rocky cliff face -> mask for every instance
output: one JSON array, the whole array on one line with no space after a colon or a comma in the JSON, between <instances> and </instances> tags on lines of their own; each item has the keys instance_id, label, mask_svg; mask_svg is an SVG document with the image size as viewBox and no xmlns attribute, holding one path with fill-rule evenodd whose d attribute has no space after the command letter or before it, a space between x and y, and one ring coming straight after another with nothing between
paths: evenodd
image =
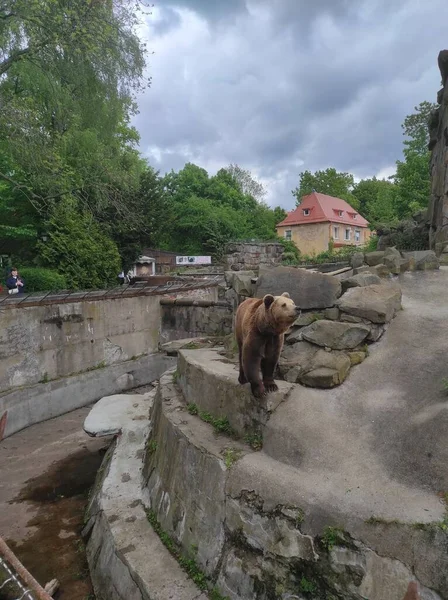
<instances>
[{"instance_id":1,"label":"rocky cliff face","mask_svg":"<svg viewBox=\"0 0 448 600\"><path fill-rule=\"evenodd\" d=\"M429 148L432 152L431 161L431 195L429 208L430 230L430 247L440 254L448 247L448 50L443 50L439 53L438 62L442 79L442 86L437 95L437 101L439 106L432 114L429 126L430 130L430 137Z\"/></svg>"}]
</instances>

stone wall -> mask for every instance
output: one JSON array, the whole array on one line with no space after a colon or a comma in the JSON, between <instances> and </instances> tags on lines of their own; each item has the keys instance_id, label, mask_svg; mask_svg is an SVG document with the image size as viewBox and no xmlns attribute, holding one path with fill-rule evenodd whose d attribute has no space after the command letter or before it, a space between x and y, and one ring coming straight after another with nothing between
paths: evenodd
<instances>
[{"instance_id":1,"label":"stone wall","mask_svg":"<svg viewBox=\"0 0 448 600\"><path fill-rule=\"evenodd\" d=\"M225 269L244 270L248 270L257 269L261 266L272 266L281 263L281 258L284 251L283 245L279 243L248 243L239 242L228 244L224 258Z\"/></svg>"},{"instance_id":2,"label":"stone wall","mask_svg":"<svg viewBox=\"0 0 448 600\"><path fill-rule=\"evenodd\" d=\"M214 302L205 300L183 299L176 300L168 299L161 299L161 322L160 341L163 343L175 340L205 335L226 335L232 332L233 312L231 305L225 301Z\"/></svg>"},{"instance_id":3,"label":"stone wall","mask_svg":"<svg viewBox=\"0 0 448 600\"><path fill-rule=\"evenodd\" d=\"M430 223L430 247L440 255L448 244L448 50L443 50L439 53L438 62L442 79L442 86L437 95L438 108L432 113L430 124L430 137L429 148L432 152L431 159L431 195L428 215Z\"/></svg>"},{"instance_id":4,"label":"stone wall","mask_svg":"<svg viewBox=\"0 0 448 600\"><path fill-rule=\"evenodd\" d=\"M0 392L41 382L45 382L132 359L143 354L149 354L158 351L161 316L160 299L165 298L190 297L212 301L217 301L217 287L216 282L205 287L199 283L197 287L160 294L132 292L125 297L57 303L50 299L31 305L16 306L7 304L0 312Z\"/></svg>"}]
</instances>

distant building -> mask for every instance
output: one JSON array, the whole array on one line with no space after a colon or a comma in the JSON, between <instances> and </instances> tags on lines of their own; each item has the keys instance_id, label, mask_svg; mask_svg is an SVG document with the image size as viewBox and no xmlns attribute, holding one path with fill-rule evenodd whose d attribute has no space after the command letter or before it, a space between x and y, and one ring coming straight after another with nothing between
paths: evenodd
<instances>
[{"instance_id":1,"label":"distant building","mask_svg":"<svg viewBox=\"0 0 448 600\"><path fill-rule=\"evenodd\" d=\"M311 195L303 196L301 203L296 209L289 213L285 219L277 225L277 234L282 238L293 241L302 254L318 254L328 249L331 239L335 248L351 245L363 245L369 240L371 233L368 222L353 208L344 200L312 191Z\"/></svg>"}]
</instances>

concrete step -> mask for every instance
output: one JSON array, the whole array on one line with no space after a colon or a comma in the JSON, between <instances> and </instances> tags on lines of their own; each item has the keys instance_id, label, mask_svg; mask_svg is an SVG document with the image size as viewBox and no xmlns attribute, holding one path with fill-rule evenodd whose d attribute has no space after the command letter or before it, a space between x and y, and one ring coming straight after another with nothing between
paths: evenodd
<instances>
[{"instance_id":1,"label":"concrete step","mask_svg":"<svg viewBox=\"0 0 448 600\"><path fill-rule=\"evenodd\" d=\"M436 496L418 489L380 480L372 469L370 486L366 486L367 476L353 490L335 463L328 469L307 468L278 461L264 452L251 452L225 436L214 433L212 426L186 410L186 402L171 373L161 378L152 414L153 429L147 446L155 450L146 453L144 496L164 528L187 551L194 547L196 560L210 577L215 577L220 592L233 600L260 598L267 592L272 572L276 573L276 586L287 594L297 594L297 579L312 581L317 593L319 586L353 600L402 600L409 582L416 577L420 580L423 600L437 600L448 597L448 558L446 554L447 534L443 519L445 508ZM228 465L223 457L230 448L236 453ZM278 446L284 442L280 436Z\"/></svg>"},{"instance_id":2,"label":"concrete step","mask_svg":"<svg viewBox=\"0 0 448 600\"><path fill-rule=\"evenodd\" d=\"M235 361L226 358L218 350L180 350L178 358L178 381L186 403L196 405L200 411L204 411L216 417L227 417L232 428L242 437L249 434L258 433L263 429L272 414L282 402L286 400L294 386L288 382L278 381L279 391L267 395L264 399L256 400L251 393L249 384L242 385L238 383L238 367Z\"/></svg>"}]
</instances>

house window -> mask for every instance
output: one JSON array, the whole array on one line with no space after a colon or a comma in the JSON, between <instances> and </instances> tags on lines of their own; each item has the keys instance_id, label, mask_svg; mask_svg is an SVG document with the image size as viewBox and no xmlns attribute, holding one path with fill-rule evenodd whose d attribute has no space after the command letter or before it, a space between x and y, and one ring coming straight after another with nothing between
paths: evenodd
<instances>
[{"instance_id":1,"label":"house window","mask_svg":"<svg viewBox=\"0 0 448 600\"><path fill-rule=\"evenodd\" d=\"M360 240L360 232L359 230L355 230L355 242L359 242Z\"/></svg>"},{"instance_id":2,"label":"house window","mask_svg":"<svg viewBox=\"0 0 448 600\"><path fill-rule=\"evenodd\" d=\"M341 217L343 216L343 211L341 210L338 211L338 216Z\"/></svg>"},{"instance_id":3,"label":"house window","mask_svg":"<svg viewBox=\"0 0 448 600\"><path fill-rule=\"evenodd\" d=\"M303 215L305 216L309 216L310 212L310 209L306 208L307 209L303 209Z\"/></svg>"},{"instance_id":4,"label":"house window","mask_svg":"<svg viewBox=\"0 0 448 600\"><path fill-rule=\"evenodd\" d=\"M351 235L351 230L349 229L345 229L345 239L346 241L350 241Z\"/></svg>"},{"instance_id":5,"label":"house window","mask_svg":"<svg viewBox=\"0 0 448 600\"><path fill-rule=\"evenodd\" d=\"M292 231L290 230L285 230L285 239L289 241L291 241L292 237Z\"/></svg>"},{"instance_id":6,"label":"house window","mask_svg":"<svg viewBox=\"0 0 448 600\"><path fill-rule=\"evenodd\" d=\"M334 227L334 231L333 238L336 240L340 239L339 238L339 227L334 226L336 227Z\"/></svg>"},{"instance_id":7,"label":"house window","mask_svg":"<svg viewBox=\"0 0 448 600\"><path fill-rule=\"evenodd\" d=\"M357 218L357 214L355 212L353 215L353 219L356 219Z\"/></svg>"}]
</instances>

